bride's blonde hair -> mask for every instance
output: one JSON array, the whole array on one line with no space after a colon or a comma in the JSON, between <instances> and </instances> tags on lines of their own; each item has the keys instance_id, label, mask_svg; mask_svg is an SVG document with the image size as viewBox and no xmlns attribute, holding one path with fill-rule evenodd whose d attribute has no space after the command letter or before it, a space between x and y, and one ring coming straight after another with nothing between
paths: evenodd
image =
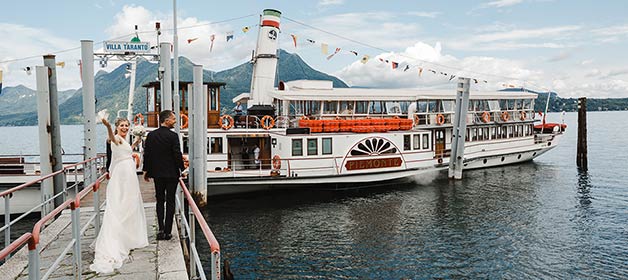
<instances>
[{"instance_id":1,"label":"bride's blonde hair","mask_svg":"<svg viewBox=\"0 0 628 280\"><path fill-rule=\"evenodd\" d=\"M122 122L126 122L130 124L129 120L128 120L125 118L117 118L115 121L115 128L116 128L114 132L114 135L117 134L117 128Z\"/></svg>"}]
</instances>

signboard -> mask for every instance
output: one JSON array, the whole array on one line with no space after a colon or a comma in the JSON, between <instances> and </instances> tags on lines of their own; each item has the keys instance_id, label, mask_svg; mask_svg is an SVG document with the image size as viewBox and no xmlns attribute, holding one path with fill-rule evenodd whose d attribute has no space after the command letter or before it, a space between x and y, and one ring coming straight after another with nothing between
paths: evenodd
<instances>
[{"instance_id":1,"label":"signboard","mask_svg":"<svg viewBox=\"0 0 628 280\"><path fill-rule=\"evenodd\" d=\"M359 160L350 160L346 162L345 167L348 170L357 170L368 169L383 168L398 167L402 165L402 160L399 156L394 158L367 159Z\"/></svg>"},{"instance_id":2,"label":"signboard","mask_svg":"<svg viewBox=\"0 0 628 280\"><path fill-rule=\"evenodd\" d=\"M134 42L112 41L105 41L103 44L104 51L108 53L147 53L151 50L149 42Z\"/></svg>"}]
</instances>

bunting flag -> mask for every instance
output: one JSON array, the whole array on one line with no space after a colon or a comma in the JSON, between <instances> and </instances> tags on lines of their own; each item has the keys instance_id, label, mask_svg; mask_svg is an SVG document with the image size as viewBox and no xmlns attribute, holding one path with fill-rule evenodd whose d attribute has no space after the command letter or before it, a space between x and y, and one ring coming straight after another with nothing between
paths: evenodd
<instances>
[{"instance_id":1,"label":"bunting flag","mask_svg":"<svg viewBox=\"0 0 628 280\"><path fill-rule=\"evenodd\" d=\"M451 75L449 79L449 81L450 81L457 76L455 75Z\"/></svg>"},{"instance_id":2,"label":"bunting flag","mask_svg":"<svg viewBox=\"0 0 628 280\"><path fill-rule=\"evenodd\" d=\"M28 74L26 75L31 75L31 67L28 66L22 69Z\"/></svg>"},{"instance_id":3,"label":"bunting flag","mask_svg":"<svg viewBox=\"0 0 628 280\"><path fill-rule=\"evenodd\" d=\"M189 44L198 39L198 37L194 38L187 39L187 43Z\"/></svg>"},{"instance_id":4,"label":"bunting flag","mask_svg":"<svg viewBox=\"0 0 628 280\"><path fill-rule=\"evenodd\" d=\"M348 51L354 54L356 56L358 56L358 52L356 51L352 51L354 50L350 51Z\"/></svg>"},{"instance_id":5,"label":"bunting flag","mask_svg":"<svg viewBox=\"0 0 628 280\"><path fill-rule=\"evenodd\" d=\"M378 58L380 62L384 62L384 60L382 58Z\"/></svg>"},{"instance_id":6,"label":"bunting flag","mask_svg":"<svg viewBox=\"0 0 628 280\"><path fill-rule=\"evenodd\" d=\"M392 64L392 69L397 69L399 64L398 63L393 61Z\"/></svg>"},{"instance_id":7,"label":"bunting flag","mask_svg":"<svg viewBox=\"0 0 628 280\"><path fill-rule=\"evenodd\" d=\"M82 83L83 80L82 79L82 60L78 60L79 71L79 75Z\"/></svg>"},{"instance_id":8,"label":"bunting flag","mask_svg":"<svg viewBox=\"0 0 628 280\"><path fill-rule=\"evenodd\" d=\"M369 57L368 55L364 55L361 60L361 63L366 64L368 62L369 58Z\"/></svg>"},{"instance_id":9,"label":"bunting flag","mask_svg":"<svg viewBox=\"0 0 628 280\"><path fill-rule=\"evenodd\" d=\"M2 93L2 78L3 80L2 76L3 72L4 71L0 70L0 96Z\"/></svg>"},{"instance_id":10,"label":"bunting flag","mask_svg":"<svg viewBox=\"0 0 628 280\"><path fill-rule=\"evenodd\" d=\"M339 52L341 51L341 48L336 48L334 53L328 56L327 59L328 60L329 60Z\"/></svg>"},{"instance_id":11,"label":"bunting flag","mask_svg":"<svg viewBox=\"0 0 628 280\"><path fill-rule=\"evenodd\" d=\"M289 35L292 37L295 49L296 47L297 49L297 35L293 34Z\"/></svg>"},{"instance_id":12,"label":"bunting flag","mask_svg":"<svg viewBox=\"0 0 628 280\"><path fill-rule=\"evenodd\" d=\"M248 26L246 26L242 28L242 32L245 33L247 33L250 29L250 27Z\"/></svg>"},{"instance_id":13,"label":"bunting flag","mask_svg":"<svg viewBox=\"0 0 628 280\"><path fill-rule=\"evenodd\" d=\"M211 44L210 45L210 52L212 52L215 38L215 34L212 34L210 37Z\"/></svg>"},{"instance_id":14,"label":"bunting flag","mask_svg":"<svg viewBox=\"0 0 628 280\"><path fill-rule=\"evenodd\" d=\"M404 72L405 72L410 69L410 66L408 65L407 64L404 70Z\"/></svg>"},{"instance_id":15,"label":"bunting flag","mask_svg":"<svg viewBox=\"0 0 628 280\"><path fill-rule=\"evenodd\" d=\"M477 84L478 82L478 80L477 79L473 79L474 83Z\"/></svg>"},{"instance_id":16,"label":"bunting flag","mask_svg":"<svg viewBox=\"0 0 628 280\"><path fill-rule=\"evenodd\" d=\"M306 41L312 44L315 44L317 42L311 39L306 39Z\"/></svg>"},{"instance_id":17,"label":"bunting flag","mask_svg":"<svg viewBox=\"0 0 628 280\"><path fill-rule=\"evenodd\" d=\"M419 73L418 71L419 78L422 74L423 68L419 67Z\"/></svg>"},{"instance_id":18,"label":"bunting flag","mask_svg":"<svg viewBox=\"0 0 628 280\"><path fill-rule=\"evenodd\" d=\"M428 69L428 71L433 72L431 73L436 74L436 71L432 69Z\"/></svg>"},{"instance_id":19,"label":"bunting flag","mask_svg":"<svg viewBox=\"0 0 628 280\"><path fill-rule=\"evenodd\" d=\"M328 45L325 43L321 43L321 50L322 54L327 55L328 53Z\"/></svg>"},{"instance_id":20,"label":"bunting flag","mask_svg":"<svg viewBox=\"0 0 628 280\"><path fill-rule=\"evenodd\" d=\"M514 88L515 88L515 85L509 84L502 84L503 87Z\"/></svg>"},{"instance_id":21,"label":"bunting flag","mask_svg":"<svg viewBox=\"0 0 628 280\"><path fill-rule=\"evenodd\" d=\"M65 62L61 61L63 62L58 62L57 61L56 66L60 66L62 68L66 67L65 66Z\"/></svg>"},{"instance_id":22,"label":"bunting flag","mask_svg":"<svg viewBox=\"0 0 628 280\"><path fill-rule=\"evenodd\" d=\"M226 34L226 41L229 42L229 41L234 39L234 32L232 31L228 32Z\"/></svg>"}]
</instances>

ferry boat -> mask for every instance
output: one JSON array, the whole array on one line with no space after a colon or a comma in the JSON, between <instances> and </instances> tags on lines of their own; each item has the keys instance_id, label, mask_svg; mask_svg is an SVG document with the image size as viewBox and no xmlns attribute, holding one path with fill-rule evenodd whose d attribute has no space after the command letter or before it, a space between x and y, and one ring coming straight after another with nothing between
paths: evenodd
<instances>
[{"instance_id":1,"label":"ferry boat","mask_svg":"<svg viewBox=\"0 0 628 280\"><path fill-rule=\"evenodd\" d=\"M208 99L207 196L249 192L278 188L346 188L370 186L441 170L448 168L452 146L452 132L456 102L456 89L446 90L335 88L331 81L313 80L279 81L276 88L277 46L281 13L276 10L266 9L261 19L257 45L252 62L254 66L250 93L242 93L232 101L246 103L247 113L242 115L220 115L220 90L224 83L206 83ZM535 130L534 101L538 94L528 92L500 91L483 92L470 90L467 114L463 161L464 169L485 168L529 161L556 147L565 129L564 125L553 126L549 129ZM158 127L158 114L160 107L159 82L143 85L147 90L147 127L149 131ZM190 83L182 82L182 115L187 114L186 87ZM181 128L184 150L188 147L188 131L185 124Z\"/></svg>"}]
</instances>

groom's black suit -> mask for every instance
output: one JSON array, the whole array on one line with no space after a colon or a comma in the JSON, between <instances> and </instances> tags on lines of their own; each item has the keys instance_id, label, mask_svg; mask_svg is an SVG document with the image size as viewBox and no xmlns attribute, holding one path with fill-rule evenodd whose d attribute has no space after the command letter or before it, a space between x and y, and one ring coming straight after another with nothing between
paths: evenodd
<instances>
[{"instance_id":1,"label":"groom's black suit","mask_svg":"<svg viewBox=\"0 0 628 280\"><path fill-rule=\"evenodd\" d=\"M163 126L149 133L146 139L144 151L144 158L143 171L147 172L148 177L153 178L155 186L157 204L156 206L159 230L168 235L171 234L172 225L175 207L175 194L178 182L181 172L184 168L181 150L178 136L167 127ZM164 201L166 205L165 218L164 215Z\"/></svg>"}]
</instances>

